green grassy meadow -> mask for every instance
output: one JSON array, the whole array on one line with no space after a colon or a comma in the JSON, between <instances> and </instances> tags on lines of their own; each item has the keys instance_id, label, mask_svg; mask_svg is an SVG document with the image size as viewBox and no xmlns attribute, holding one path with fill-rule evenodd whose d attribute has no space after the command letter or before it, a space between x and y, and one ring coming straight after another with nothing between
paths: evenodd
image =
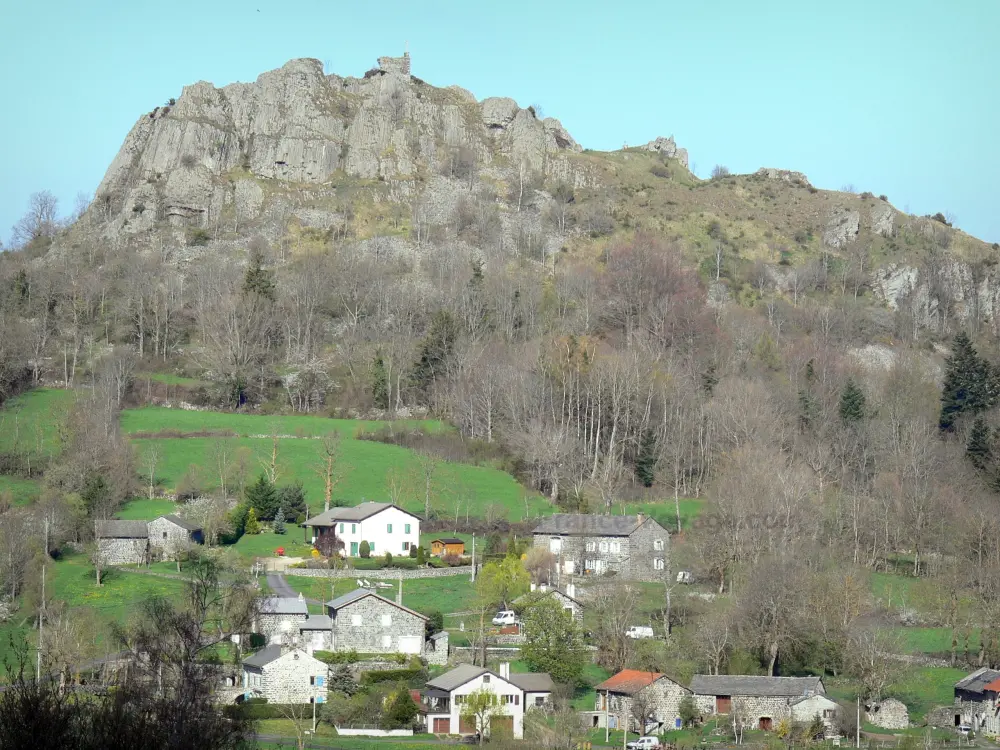
<instances>
[{"instance_id":1,"label":"green grassy meadow","mask_svg":"<svg viewBox=\"0 0 1000 750\"><path fill-rule=\"evenodd\" d=\"M25 479L4 475L0 475L0 496L9 493L14 505L28 505L38 498L41 490L41 484L38 480Z\"/></svg>"},{"instance_id":2,"label":"green grassy meadow","mask_svg":"<svg viewBox=\"0 0 1000 750\"><path fill-rule=\"evenodd\" d=\"M143 498L130 501L117 512L115 517L122 520L152 520L163 515L176 513L179 507L173 500L166 498L159 498L147 499Z\"/></svg>"},{"instance_id":3,"label":"green grassy meadow","mask_svg":"<svg viewBox=\"0 0 1000 750\"><path fill-rule=\"evenodd\" d=\"M73 391L57 389L38 388L6 401L0 411L0 452L19 452L33 456L48 457L56 454L59 447L58 430L74 399Z\"/></svg>"},{"instance_id":4,"label":"green grassy meadow","mask_svg":"<svg viewBox=\"0 0 1000 750\"><path fill-rule=\"evenodd\" d=\"M445 614L469 610L474 606L475 590L467 573L436 578L403 580L403 605L422 613L439 611ZM296 591L303 593L306 597L327 602L331 597L331 583L329 579L287 575L284 580ZM337 596L353 591L356 587L355 578L335 579L333 594ZM385 580L393 585L392 589L379 590L380 594L395 601L397 581ZM365 579L364 571L358 571L356 578Z\"/></svg>"}]
</instances>

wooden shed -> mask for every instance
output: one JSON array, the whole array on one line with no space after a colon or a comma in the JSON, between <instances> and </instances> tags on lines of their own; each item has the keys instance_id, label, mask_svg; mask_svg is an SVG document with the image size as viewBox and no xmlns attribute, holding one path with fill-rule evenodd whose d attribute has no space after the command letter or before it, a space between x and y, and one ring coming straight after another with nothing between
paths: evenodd
<instances>
[{"instance_id":1,"label":"wooden shed","mask_svg":"<svg viewBox=\"0 0 1000 750\"><path fill-rule=\"evenodd\" d=\"M447 538L432 539L431 546L431 555L436 556L454 555L459 556L464 555L464 540L457 538Z\"/></svg>"}]
</instances>

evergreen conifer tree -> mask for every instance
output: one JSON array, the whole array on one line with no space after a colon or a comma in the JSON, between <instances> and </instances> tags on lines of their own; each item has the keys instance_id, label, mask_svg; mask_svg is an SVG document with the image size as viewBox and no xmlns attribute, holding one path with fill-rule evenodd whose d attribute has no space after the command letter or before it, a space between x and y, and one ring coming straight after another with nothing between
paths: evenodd
<instances>
[{"instance_id":1,"label":"evergreen conifer tree","mask_svg":"<svg viewBox=\"0 0 1000 750\"><path fill-rule=\"evenodd\" d=\"M246 517L245 528L244 530L246 535L256 535L261 533L261 527L253 507L250 507Z\"/></svg>"},{"instance_id":2,"label":"evergreen conifer tree","mask_svg":"<svg viewBox=\"0 0 1000 750\"><path fill-rule=\"evenodd\" d=\"M656 433L651 429L647 429L642 434L635 464L635 474L644 487L651 487L655 480L655 468L657 459L656 450Z\"/></svg>"},{"instance_id":3,"label":"evergreen conifer tree","mask_svg":"<svg viewBox=\"0 0 1000 750\"><path fill-rule=\"evenodd\" d=\"M419 348L419 356L411 374L411 381L418 390L426 392L437 377L445 372L452 355L459 331L459 327L451 313L446 310L439 310L432 320L429 331L422 341Z\"/></svg>"},{"instance_id":4,"label":"evergreen conifer tree","mask_svg":"<svg viewBox=\"0 0 1000 750\"><path fill-rule=\"evenodd\" d=\"M964 414L977 414L997 403L1000 380L996 371L989 362L979 357L968 335L961 331L954 339L952 352L945 362L945 375L941 398L941 412L939 420L939 428L943 431L953 431L958 417Z\"/></svg>"},{"instance_id":5,"label":"evergreen conifer tree","mask_svg":"<svg viewBox=\"0 0 1000 750\"><path fill-rule=\"evenodd\" d=\"M867 416L866 407L866 398L863 392L853 379L849 378L842 392L839 407L839 414L842 421L847 424L856 424L864 420Z\"/></svg>"},{"instance_id":6,"label":"evergreen conifer tree","mask_svg":"<svg viewBox=\"0 0 1000 750\"><path fill-rule=\"evenodd\" d=\"M273 530L275 534L286 534L285 517L283 508L279 507L274 517L273 524Z\"/></svg>"},{"instance_id":7,"label":"evergreen conifer tree","mask_svg":"<svg viewBox=\"0 0 1000 750\"><path fill-rule=\"evenodd\" d=\"M255 294L272 302L275 298L275 284L273 273L263 268L264 257L262 252L255 248L251 248L248 266L244 278L243 290L245 294Z\"/></svg>"},{"instance_id":8,"label":"evergreen conifer tree","mask_svg":"<svg viewBox=\"0 0 1000 750\"><path fill-rule=\"evenodd\" d=\"M799 424L801 429L806 430L812 426L817 415L817 406L811 393L804 389L799 391L798 397L799 407Z\"/></svg>"},{"instance_id":9,"label":"evergreen conifer tree","mask_svg":"<svg viewBox=\"0 0 1000 750\"><path fill-rule=\"evenodd\" d=\"M384 361L381 352L377 352L373 361L372 368L372 393L375 407L381 409L388 409L389 405L389 388L388 377Z\"/></svg>"},{"instance_id":10,"label":"evergreen conifer tree","mask_svg":"<svg viewBox=\"0 0 1000 750\"><path fill-rule=\"evenodd\" d=\"M981 471L986 469L990 464L992 460L991 438L989 428L984 417L980 414L976 416L969 433L966 449L966 456L975 467Z\"/></svg>"},{"instance_id":11,"label":"evergreen conifer tree","mask_svg":"<svg viewBox=\"0 0 1000 750\"><path fill-rule=\"evenodd\" d=\"M260 520L272 520L279 507L278 493L266 476L262 473L255 482L247 487L245 491L246 501L255 512L256 517Z\"/></svg>"}]
</instances>

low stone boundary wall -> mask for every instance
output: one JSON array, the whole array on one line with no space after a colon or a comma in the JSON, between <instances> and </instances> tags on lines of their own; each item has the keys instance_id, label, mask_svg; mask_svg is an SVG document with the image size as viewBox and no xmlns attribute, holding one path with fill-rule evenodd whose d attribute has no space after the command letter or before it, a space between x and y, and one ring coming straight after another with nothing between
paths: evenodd
<instances>
[{"instance_id":1,"label":"low stone boundary wall","mask_svg":"<svg viewBox=\"0 0 1000 750\"><path fill-rule=\"evenodd\" d=\"M336 726L337 734L343 737L356 736L379 737L412 737L414 733L412 729L399 729L385 730L373 727L371 728L352 728Z\"/></svg>"},{"instance_id":2,"label":"low stone boundary wall","mask_svg":"<svg viewBox=\"0 0 1000 750\"><path fill-rule=\"evenodd\" d=\"M472 566L457 566L446 568L427 568L411 570L405 569L387 569L366 571L350 569L344 570L334 570L311 568L297 568L289 567L285 569L284 575L325 578L370 580L374 579L387 581L429 578L447 577L461 575L471 576Z\"/></svg>"}]
</instances>

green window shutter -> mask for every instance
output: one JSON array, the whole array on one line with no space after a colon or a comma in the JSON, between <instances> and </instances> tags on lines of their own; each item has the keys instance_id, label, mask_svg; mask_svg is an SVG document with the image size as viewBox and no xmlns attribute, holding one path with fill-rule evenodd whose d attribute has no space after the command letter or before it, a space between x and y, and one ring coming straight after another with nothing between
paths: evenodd
<instances>
[{"instance_id":1,"label":"green window shutter","mask_svg":"<svg viewBox=\"0 0 1000 750\"><path fill-rule=\"evenodd\" d=\"M411 533L411 525L409 524L405 524L404 531L407 535Z\"/></svg>"},{"instance_id":2,"label":"green window shutter","mask_svg":"<svg viewBox=\"0 0 1000 750\"><path fill-rule=\"evenodd\" d=\"M387 524L387 533L391 534L392 532L392 524Z\"/></svg>"}]
</instances>

